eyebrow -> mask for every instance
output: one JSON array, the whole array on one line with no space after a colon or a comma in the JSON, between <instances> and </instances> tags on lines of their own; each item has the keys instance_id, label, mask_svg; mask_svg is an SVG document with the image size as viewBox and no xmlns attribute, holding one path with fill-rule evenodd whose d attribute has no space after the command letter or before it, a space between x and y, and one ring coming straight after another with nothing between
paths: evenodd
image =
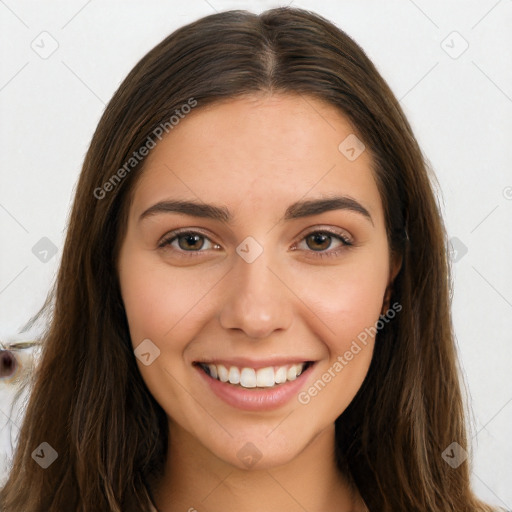
<instances>
[{"instance_id":1,"label":"eyebrow","mask_svg":"<svg viewBox=\"0 0 512 512\"><path fill-rule=\"evenodd\" d=\"M327 198L301 201L295 202L287 208L284 216L284 220L291 220L320 214L326 212L336 210L348 210L359 214L365 217L373 224L373 220L367 208L354 199L347 196L336 196ZM156 214L165 213L178 213L201 218L206 218L219 221L224 223L228 223L232 220L232 216L227 207L186 200L166 200L157 203L145 210L139 217L139 221Z\"/></svg>"}]
</instances>

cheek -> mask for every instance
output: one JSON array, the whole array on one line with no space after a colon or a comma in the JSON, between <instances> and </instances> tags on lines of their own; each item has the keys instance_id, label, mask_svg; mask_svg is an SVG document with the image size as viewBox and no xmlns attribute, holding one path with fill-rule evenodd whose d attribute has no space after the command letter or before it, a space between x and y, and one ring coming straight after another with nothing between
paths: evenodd
<instances>
[{"instance_id":1,"label":"cheek","mask_svg":"<svg viewBox=\"0 0 512 512\"><path fill-rule=\"evenodd\" d=\"M306 305L310 307L325 326L326 333L325 340L333 350L338 346L340 352L347 343L367 328L374 325L380 316L388 277L387 266L387 261L377 260L366 263L362 259L352 264L338 267L324 267L315 272L295 276L295 282L300 283L301 297Z\"/></svg>"},{"instance_id":2,"label":"cheek","mask_svg":"<svg viewBox=\"0 0 512 512\"><path fill-rule=\"evenodd\" d=\"M121 292L131 334L132 342L135 345L146 338L162 341L172 339L172 346L178 348L179 342L173 334L180 333L180 338L183 338L183 332L193 328L198 323L190 320L200 317L209 300L203 300L221 276L216 270L199 275L193 267L177 271L143 252L133 253L122 258L119 270Z\"/></svg>"},{"instance_id":3,"label":"cheek","mask_svg":"<svg viewBox=\"0 0 512 512\"><path fill-rule=\"evenodd\" d=\"M120 259L119 274L121 293L128 322L132 345L134 349L144 340L148 339L157 346L160 352L157 358L147 366L137 359L138 368L150 392L166 411L173 411L173 415L182 416L190 405L187 406L187 398L182 396L181 387L176 382L186 382L186 368L179 363L188 343L195 335L199 324L198 320L203 306L201 299L205 293L205 280L194 279L193 272L178 272L156 260L154 256L144 251L132 251L126 250Z\"/></svg>"},{"instance_id":4,"label":"cheek","mask_svg":"<svg viewBox=\"0 0 512 512\"><path fill-rule=\"evenodd\" d=\"M380 277L372 272L362 275L352 272L339 272L339 282L332 284L332 275L324 280L317 278L310 285L309 292L305 297L305 302L313 305L317 317L315 330L326 348L326 357L320 363L314 378L298 397L298 402L306 406L311 415L333 422L348 406L359 390L367 374L372 358L374 345L375 327L381 313L382 301L386 282ZM381 283L375 282L380 278Z\"/></svg>"},{"instance_id":5,"label":"cheek","mask_svg":"<svg viewBox=\"0 0 512 512\"><path fill-rule=\"evenodd\" d=\"M303 301L317 314L313 328L326 347L326 357L322 362L314 379L298 398L300 404L309 404L310 412L333 420L345 410L356 394L365 378L372 359L376 324L379 319L388 278L388 261L386 257L377 258L374 253L353 260L346 265L337 267L322 267L313 274L296 276L296 282L300 282Z\"/></svg>"}]
</instances>

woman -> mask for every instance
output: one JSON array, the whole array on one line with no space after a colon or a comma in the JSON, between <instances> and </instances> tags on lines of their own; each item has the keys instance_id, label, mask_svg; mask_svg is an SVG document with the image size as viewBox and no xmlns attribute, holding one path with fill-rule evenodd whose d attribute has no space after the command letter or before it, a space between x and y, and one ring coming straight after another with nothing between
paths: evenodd
<instances>
[{"instance_id":1,"label":"woman","mask_svg":"<svg viewBox=\"0 0 512 512\"><path fill-rule=\"evenodd\" d=\"M255 15L237 10L209 16L176 31L146 55L129 74L106 109L88 151L78 186L54 297L52 318L9 480L0 495L3 511L171 511L178 510L490 511L471 492L464 417L450 315L449 278L445 232L420 149L395 97L364 53L347 35L319 16L299 9L282 8Z\"/></svg>"}]
</instances>

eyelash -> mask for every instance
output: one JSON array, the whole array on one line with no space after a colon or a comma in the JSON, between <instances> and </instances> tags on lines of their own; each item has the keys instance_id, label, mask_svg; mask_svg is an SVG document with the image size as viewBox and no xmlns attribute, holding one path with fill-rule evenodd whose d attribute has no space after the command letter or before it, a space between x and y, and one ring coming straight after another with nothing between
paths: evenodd
<instances>
[{"instance_id":1,"label":"eyelash","mask_svg":"<svg viewBox=\"0 0 512 512\"><path fill-rule=\"evenodd\" d=\"M313 230L303 235L301 239L294 243L292 250L297 250L296 245L305 240L310 236L316 234L322 234L327 235L338 240L342 243L342 246L335 250L316 251L312 250L308 250L306 251L312 253L314 258L337 257L340 253L354 245L346 236L332 230L324 228ZM215 245L219 245L212 242L207 235L204 234L199 231L185 230L171 232L158 244L158 248L163 249L169 246L181 236L190 235L198 235L208 240ZM181 249L172 249L184 257L199 257L206 250L189 251L185 251Z\"/></svg>"}]
</instances>

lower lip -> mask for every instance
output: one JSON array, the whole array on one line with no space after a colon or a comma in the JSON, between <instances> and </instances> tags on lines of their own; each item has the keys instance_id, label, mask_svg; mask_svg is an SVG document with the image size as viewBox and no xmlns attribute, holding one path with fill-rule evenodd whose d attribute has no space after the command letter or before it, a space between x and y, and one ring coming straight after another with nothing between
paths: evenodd
<instances>
[{"instance_id":1,"label":"lower lip","mask_svg":"<svg viewBox=\"0 0 512 512\"><path fill-rule=\"evenodd\" d=\"M239 409L250 411L268 411L278 409L291 400L293 396L296 396L304 384L315 364L314 362L294 380L276 386L271 388L255 388L247 389L227 383L224 383L215 378L209 376L199 365L195 365L196 369L209 386L212 392L228 404Z\"/></svg>"}]
</instances>

